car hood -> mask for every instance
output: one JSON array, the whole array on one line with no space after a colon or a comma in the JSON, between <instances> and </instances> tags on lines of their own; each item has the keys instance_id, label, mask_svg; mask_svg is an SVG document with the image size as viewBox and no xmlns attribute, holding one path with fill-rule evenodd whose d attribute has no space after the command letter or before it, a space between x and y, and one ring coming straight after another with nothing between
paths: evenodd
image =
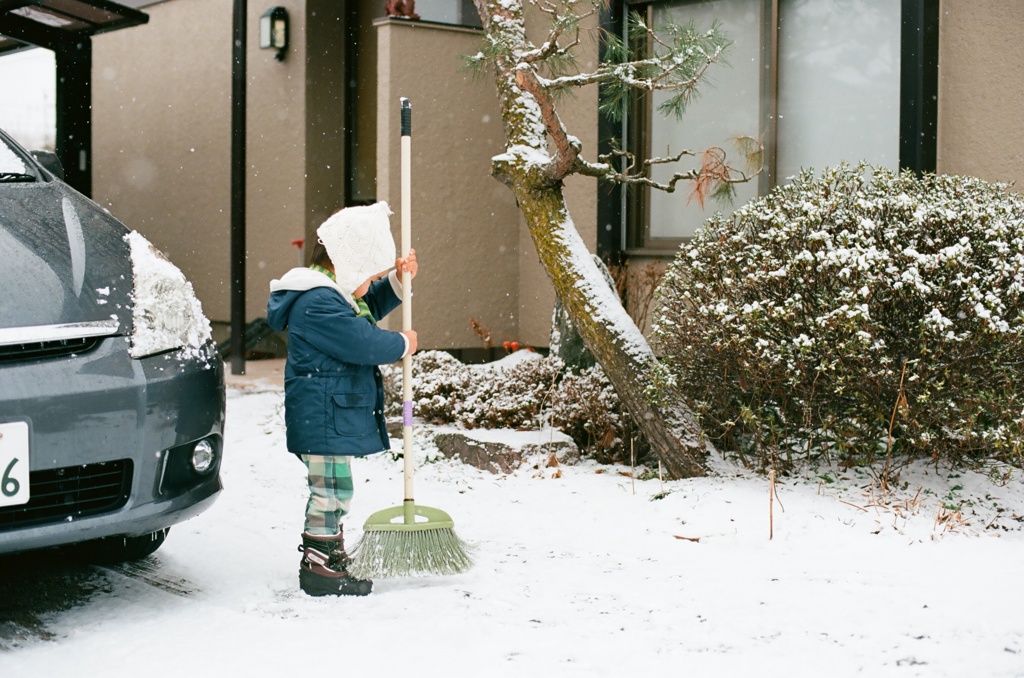
<instances>
[{"instance_id":1,"label":"car hood","mask_svg":"<svg viewBox=\"0 0 1024 678\"><path fill-rule=\"evenodd\" d=\"M0 185L0 303L0 329L87 322L119 320L119 335L131 330L131 299L133 276L129 245L124 238L128 230L98 206L58 181Z\"/></svg>"}]
</instances>

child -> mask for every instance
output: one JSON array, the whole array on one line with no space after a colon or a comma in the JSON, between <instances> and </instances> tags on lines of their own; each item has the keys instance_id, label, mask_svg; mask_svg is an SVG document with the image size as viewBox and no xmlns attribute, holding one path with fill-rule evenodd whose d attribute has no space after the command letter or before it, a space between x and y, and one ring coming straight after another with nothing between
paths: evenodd
<instances>
[{"instance_id":1,"label":"child","mask_svg":"<svg viewBox=\"0 0 1024 678\"><path fill-rule=\"evenodd\" d=\"M418 267L414 250L404 259L395 259L395 246L390 231L387 205L383 202L370 206L341 209L321 225L309 268L295 268L270 284L268 323L277 331L288 330L288 354L285 371L285 416L288 451L300 457L308 469L309 496L301 547L300 588L309 595L368 595L373 582L353 578L346 572L349 559L344 549L341 518L349 512L353 488L350 459L390 449L385 423L383 383L378 365L392 363L417 350L416 332L393 332L378 328L375 322L401 304L400 272L407 271L414 278Z\"/></svg>"}]
</instances>

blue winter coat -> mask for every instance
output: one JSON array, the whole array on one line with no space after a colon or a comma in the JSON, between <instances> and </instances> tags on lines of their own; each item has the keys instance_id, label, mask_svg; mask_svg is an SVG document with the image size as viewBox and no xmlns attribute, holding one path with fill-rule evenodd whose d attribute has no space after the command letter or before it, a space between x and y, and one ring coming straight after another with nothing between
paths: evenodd
<instances>
[{"instance_id":1,"label":"blue winter coat","mask_svg":"<svg viewBox=\"0 0 1024 678\"><path fill-rule=\"evenodd\" d=\"M288 450L294 454L339 455L363 456L387 450L390 446L384 414L384 390L379 366L400 360L406 349L406 339L398 332L383 330L358 314L327 275L308 269L294 269L280 279L274 281L267 309L269 325L277 331L288 330L288 354L285 371L285 418ZM402 303L395 289L397 281L386 278L372 284L364 299L375 319L382 318Z\"/></svg>"}]
</instances>

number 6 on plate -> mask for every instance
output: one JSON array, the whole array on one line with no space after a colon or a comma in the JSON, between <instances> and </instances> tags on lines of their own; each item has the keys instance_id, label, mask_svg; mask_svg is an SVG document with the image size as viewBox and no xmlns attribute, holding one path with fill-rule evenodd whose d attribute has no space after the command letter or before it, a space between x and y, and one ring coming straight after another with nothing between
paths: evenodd
<instances>
[{"instance_id":1,"label":"number 6 on plate","mask_svg":"<svg viewBox=\"0 0 1024 678\"><path fill-rule=\"evenodd\" d=\"M29 469L29 428L27 422L12 422L0 424L0 506L18 505L28 503L30 496Z\"/></svg>"}]
</instances>

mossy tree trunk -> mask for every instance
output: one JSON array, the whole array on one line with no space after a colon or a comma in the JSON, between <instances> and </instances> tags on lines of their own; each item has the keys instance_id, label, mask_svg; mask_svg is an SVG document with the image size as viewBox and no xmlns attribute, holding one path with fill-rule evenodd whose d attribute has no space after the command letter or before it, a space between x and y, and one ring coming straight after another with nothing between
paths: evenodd
<instances>
[{"instance_id":1,"label":"mossy tree trunk","mask_svg":"<svg viewBox=\"0 0 1024 678\"><path fill-rule=\"evenodd\" d=\"M581 173L578 142L567 134L555 112L551 93L542 89L526 55L539 51L526 38L522 4L501 0L475 0L490 44L503 46L492 56L507 143L506 152L493 158L493 175L513 190L539 256L568 315L671 478L705 476L709 445L702 437L694 414L681 403L673 403L670 410L647 395L659 365L653 352L615 293L609 288L574 225L563 197L563 179L571 173Z\"/></svg>"}]
</instances>

